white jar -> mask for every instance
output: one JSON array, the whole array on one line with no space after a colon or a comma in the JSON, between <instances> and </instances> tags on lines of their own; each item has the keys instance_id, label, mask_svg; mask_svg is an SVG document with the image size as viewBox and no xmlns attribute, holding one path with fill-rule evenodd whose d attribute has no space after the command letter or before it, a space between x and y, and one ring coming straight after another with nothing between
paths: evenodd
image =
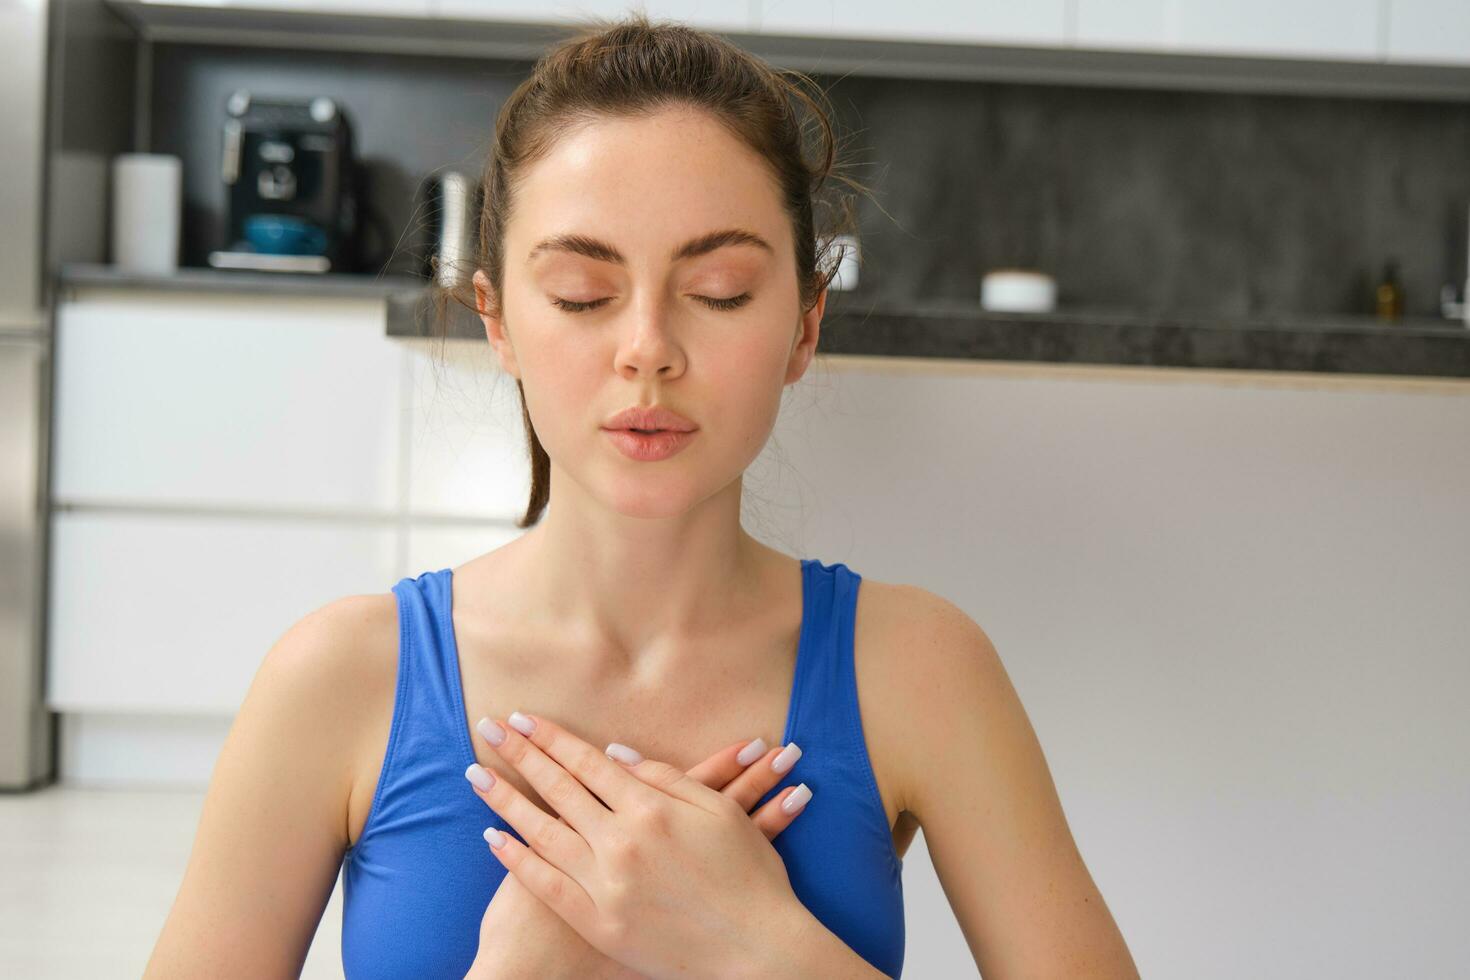
<instances>
[{"instance_id":1,"label":"white jar","mask_svg":"<svg viewBox=\"0 0 1470 980\"><path fill-rule=\"evenodd\" d=\"M1043 273L1021 269L996 269L983 275L980 301L982 309L992 311L1017 312L1049 312L1055 309L1056 284L1053 278Z\"/></svg>"},{"instance_id":2,"label":"white jar","mask_svg":"<svg viewBox=\"0 0 1470 980\"><path fill-rule=\"evenodd\" d=\"M177 271L180 239L182 166L180 157L166 154L126 153L113 156L111 167L111 247L113 264L133 271L166 274Z\"/></svg>"}]
</instances>

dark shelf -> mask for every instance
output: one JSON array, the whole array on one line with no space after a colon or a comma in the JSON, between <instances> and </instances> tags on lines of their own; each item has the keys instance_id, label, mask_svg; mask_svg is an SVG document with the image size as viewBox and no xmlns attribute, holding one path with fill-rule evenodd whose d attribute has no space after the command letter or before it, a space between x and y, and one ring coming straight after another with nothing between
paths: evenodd
<instances>
[{"instance_id":1,"label":"dark shelf","mask_svg":"<svg viewBox=\"0 0 1470 980\"><path fill-rule=\"evenodd\" d=\"M1075 364L1470 378L1470 328L1449 319L1411 318L1389 326L1367 316L1282 315L1238 320L1170 314L1141 315L1125 311L1073 310L1048 313L997 313L957 304L933 304L902 310L874 308L857 297L833 292L824 315L818 351L822 354ZM385 299L388 337L485 341L482 325L472 311L450 303L446 331L434 329L434 310L424 280L408 276L266 273L188 267L164 276L133 273L106 265L68 264L62 267L60 285L179 291L215 290L265 295L371 296Z\"/></svg>"},{"instance_id":2,"label":"dark shelf","mask_svg":"<svg viewBox=\"0 0 1470 980\"><path fill-rule=\"evenodd\" d=\"M833 293L821 322L820 354L1027 362L1470 378L1470 330L1456 321L1414 317L1389 326L1367 316L1284 315L1240 321L1166 314L1140 315L1124 311L1082 310L1032 314L992 312L961 305L937 305L901 310L871 308L856 297ZM388 298L387 331L392 336L484 340L482 325L472 312L451 304L445 330L435 330L429 297L405 292Z\"/></svg>"}]
</instances>

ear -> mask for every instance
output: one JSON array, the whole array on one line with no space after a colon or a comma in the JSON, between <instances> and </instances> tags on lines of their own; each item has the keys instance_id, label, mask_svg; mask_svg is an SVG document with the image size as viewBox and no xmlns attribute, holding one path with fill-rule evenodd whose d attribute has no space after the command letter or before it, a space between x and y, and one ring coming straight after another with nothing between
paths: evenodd
<instances>
[{"instance_id":1,"label":"ear","mask_svg":"<svg viewBox=\"0 0 1470 980\"><path fill-rule=\"evenodd\" d=\"M824 312L828 289L824 287L810 310L803 313L799 320L798 329L788 363L788 368L784 382L789 385L802 377L815 354L820 333L820 323Z\"/></svg>"},{"instance_id":2,"label":"ear","mask_svg":"<svg viewBox=\"0 0 1470 980\"><path fill-rule=\"evenodd\" d=\"M497 355L503 370L514 377L519 377L513 346L503 324L503 308L498 301L491 283L483 269L476 269L472 278L480 317L484 323L487 339Z\"/></svg>"}]
</instances>

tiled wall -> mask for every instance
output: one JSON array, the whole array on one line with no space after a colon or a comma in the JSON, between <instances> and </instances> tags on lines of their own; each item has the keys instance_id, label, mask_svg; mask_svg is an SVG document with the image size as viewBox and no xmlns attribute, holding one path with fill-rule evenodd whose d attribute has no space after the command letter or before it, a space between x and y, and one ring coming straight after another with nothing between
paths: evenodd
<instances>
[{"instance_id":1,"label":"tiled wall","mask_svg":"<svg viewBox=\"0 0 1470 980\"><path fill-rule=\"evenodd\" d=\"M930 303L976 305L981 275L994 267L1034 266L1058 277L1059 308L1232 316L1372 312L1372 289L1390 258L1399 260L1409 316L1438 316L1441 285L1464 282L1467 213L1470 209L1470 103L854 77L815 77L830 90L853 176L873 188L879 204L862 201L863 298L901 308ZM185 159L184 265L202 265L224 227L224 194L219 171L225 98L238 86L264 94L329 94L345 105L370 174L369 203L382 216L377 247L399 246L388 271L411 272L423 246L424 214L414 215L411 201L420 179L439 167L480 171L499 105L530 67L520 62L159 44L155 49L152 150L180 154Z\"/></svg>"}]
</instances>

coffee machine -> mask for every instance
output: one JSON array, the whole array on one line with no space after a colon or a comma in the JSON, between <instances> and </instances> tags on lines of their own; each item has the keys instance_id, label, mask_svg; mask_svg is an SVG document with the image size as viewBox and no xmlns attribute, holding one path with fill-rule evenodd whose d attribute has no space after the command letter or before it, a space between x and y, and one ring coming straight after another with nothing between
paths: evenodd
<instances>
[{"instance_id":1,"label":"coffee machine","mask_svg":"<svg viewBox=\"0 0 1470 980\"><path fill-rule=\"evenodd\" d=\"M359 168L354 157L352 125L340 106L331 97L263 98L238 89L227 99L222 172L227 198L226 243L207 257L212 267L316 273L355 271L361 189Z\"/></svg>"}]
</instances>

